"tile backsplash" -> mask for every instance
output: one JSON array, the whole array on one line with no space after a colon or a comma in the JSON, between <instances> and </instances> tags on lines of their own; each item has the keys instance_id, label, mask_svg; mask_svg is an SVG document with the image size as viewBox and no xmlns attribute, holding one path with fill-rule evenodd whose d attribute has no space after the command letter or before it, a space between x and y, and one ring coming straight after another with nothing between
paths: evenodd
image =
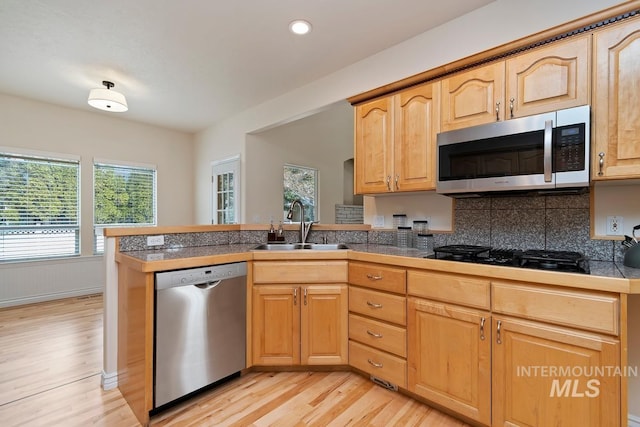
<instances>
[{"instance_id":1,"label":"tile backsplash","mask_svg":"<svg viewBox=\"0 0 640 427\"><path fill-rule=\"evenodd\" d=\"M606 240L590 240L589 201L589 194L574 195L489 197L457 200L454 212L454 233L435 235L435 246L450 244L486 245L497 248L524 249L537 249L575 251L582 253L590 259L597 260L611 261L620 256L621 251L617 250L618 242Z\"/></svg>"},{"instance_id":2,"label":"tile backsplash","mask_svg":"<svg viewBox=\"0 0 640 427\"><path fill-rule=\"evenodd\" d=\"M481 245L509 249L537 249L575 251L582 253L590 259L604 261L621 261L624 256L623 247L616 241L590 239L589 194L574 195L490 197L462 199L456 201L454 213L454 232L434 234L434 246L456 244ZM165 234L165 245L150 248L146 244L146 236L123 236L120 242L120 251L126 251L243 243L266 243L266 231L228 231L197 233ZM317 230L311 229L307 241L317 243L325 241L347 243L393 244L395 232L390 230L349 231ZM286 242L298 242L298 231L285 230Z\"/></svg>"}]
</instances>

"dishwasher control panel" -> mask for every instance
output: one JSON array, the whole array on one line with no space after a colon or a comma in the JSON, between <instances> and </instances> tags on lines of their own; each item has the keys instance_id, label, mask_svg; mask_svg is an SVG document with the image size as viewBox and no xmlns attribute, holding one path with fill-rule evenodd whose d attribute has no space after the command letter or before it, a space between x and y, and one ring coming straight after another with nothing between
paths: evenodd
<instances>
[{"instance_id":1,"label":"dishwasher control panel","mask_svg":"<svg viewBox=\"0 0 640 427\"><path fill-rule=\"evenodd\" d=\"M226 264L171 271L156 273L156 282L155 286L157 290L180 286L203 284L246 275L246 262Z\"/></svg>"}]
</instances>

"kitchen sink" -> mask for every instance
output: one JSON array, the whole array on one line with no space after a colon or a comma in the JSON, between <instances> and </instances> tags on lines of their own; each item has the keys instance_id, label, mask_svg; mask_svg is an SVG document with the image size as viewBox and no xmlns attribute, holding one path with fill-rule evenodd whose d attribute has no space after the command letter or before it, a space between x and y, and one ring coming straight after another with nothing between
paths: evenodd
<instances>
[{"instance_id":1,"label":"kitchen sink","mask_svg":"<svg viewBox=\"0 0 640 427\"><path fill-rule=\"evenodd\" d=\"M275 243L270 243L266 244L261 244L252 249L255 250L283 251L292 250L343 250L348 248L345 244L339 243L326 243L328 244L321 243L281 243L283 244Z\"/></svg>"}]
</instances>

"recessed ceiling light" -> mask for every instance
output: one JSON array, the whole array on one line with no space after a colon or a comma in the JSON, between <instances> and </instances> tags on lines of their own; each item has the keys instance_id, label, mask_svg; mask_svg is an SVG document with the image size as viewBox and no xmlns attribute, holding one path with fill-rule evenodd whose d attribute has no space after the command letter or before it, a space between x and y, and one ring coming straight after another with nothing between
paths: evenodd
<instances>
[{"instance_id":1,"label":"recessed ceiling light","mask_svg":"<svg viewBox=\"0 0 640 427\"><path fill-rule=\"evenodd\" d=\"M302 20L294 20L289 24L289 28L291 32L295 34L302 35L309 33L311 30L311 25L308 21Z\"/></svg>"}]
</instances>

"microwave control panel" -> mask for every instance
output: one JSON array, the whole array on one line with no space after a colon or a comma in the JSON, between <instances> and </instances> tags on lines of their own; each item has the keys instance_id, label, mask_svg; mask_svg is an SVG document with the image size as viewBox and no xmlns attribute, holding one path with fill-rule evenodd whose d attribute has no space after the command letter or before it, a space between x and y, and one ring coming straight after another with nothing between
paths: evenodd
<instances>
[{"instance_id":1,"label":"microwave control panel","mask_svg":"<svg viewBox=\"0 0 640 427\"><path fill-rule=\"evenodd\" d=\"M581 171L585 169L585 123L559 127L555 129L555 146L554 148L555 172Z\"/></svg>"}]
</instances>

